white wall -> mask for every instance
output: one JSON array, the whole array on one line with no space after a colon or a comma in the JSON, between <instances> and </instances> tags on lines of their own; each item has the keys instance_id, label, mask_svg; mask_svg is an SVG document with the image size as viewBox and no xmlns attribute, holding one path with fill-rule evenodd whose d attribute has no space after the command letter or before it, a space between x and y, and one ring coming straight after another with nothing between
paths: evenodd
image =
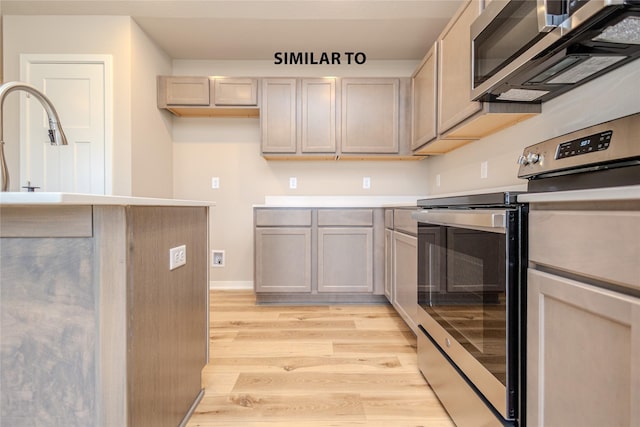
<instances>
[{"instance_id":1,"label":"white wall","mask_svg":"<svg viewBox=\"0 0 640 427\"><path fill-rule=\"evenodd\" d=\"M171 60L166 53L157 47L134 22L131 31L132 53L131 88L132 88L131 109L132 118L131 123L132 146L131 157L131 195L136 196L168 198L173 197L173 158L172 135L172 120L170 114L157 108L157 91L156 76L170 74L172 65Z\"/></svg>"},{"instance_id":2,"label":"white wall","mask_svg":"<svg viewBox=\"0 0 640 427\"><path fill-rule=\"evenodd\" d=\"M119 195L153 196L172 197L172 169L171 122L167 115L156 108L156 75L171 72L171 61L145 34L130 17L112 16L26 16L10 15L3 17L4 59L4 75L7 81L20 79L20 54L107 54L113 57L113 145L112 149L113 167L112 193ZM5 147L11 177L19 177L19 95L10 95L5 102L4 121ZM14 178L11 184L11 191L19 191L20 182Z\"/></svg>"},{"instance_id":3,"label":"white wall","mask_svg":"<svg viewBox=\"0 0 640 427\"><path fill-rule=\"evenodd\" d=\"M265 195L423 195L426 190L427 163L422 161L266 161L260 154L260 135L259 118L179 118L173 119L174 159L174 196L178 198L210 200L215 202L211 224L211 249L226 250L226 264L224 268L211 268L211 279L214 283L249 284L253 279L253 204L263 204ZM275 66L269 61L174 61L173 75L283 76L358 76L397 77L410 76L416 65L415 61L392 62L380 61L357 67ZM362 176L371 176L371 190L362 190ZM297 176L298 187L295 191L287 188L290 176ZM220 177L221 189L211 190L211 179L215 176Z\"/></svg>"},{"instance_id":4,"label":"white wall","mask_svg":"<svg viewBox=\"0 0 640 427\"><path fill-rule=\"evenodd\" d=\"M640 60L636 60L618 69L547 102L542 105L542 114L478 141L472 143L444 155L427 159L428 168L427 191L431 194L438 194L521 184L527 181L517 179L518 166L515 161L527 146L595 124L640 111ZM480 180L480 165L481 161L488 161L488 177ZM441 187L436 186L436 175L440 175Z\"/></svg>"}]
</instances>

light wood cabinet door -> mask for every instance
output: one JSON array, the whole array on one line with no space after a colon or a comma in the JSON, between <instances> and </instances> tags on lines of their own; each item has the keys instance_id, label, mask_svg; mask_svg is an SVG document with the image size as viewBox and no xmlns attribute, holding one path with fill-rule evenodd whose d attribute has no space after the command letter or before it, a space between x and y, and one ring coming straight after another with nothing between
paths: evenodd
<instances>
[{"instance_id":1,"label":"light wood cabinet door","mask_svg":"<svg viewBox=\"0 0 640 427\"><path fill-rule=\"evenodd\" d=\"M356 79L347 78L342 79L341 92L341 152L346 153L398 153L399 147L399 79Z\"/></svg>"},{"instance_id":2,"label":"light wood cabinet door","mask_svg":"<svg viewBox=\"0 0 640 427\"><path fill-rule=\"evenodd\" d=\"M320 78L318 79L302 79L301 84L301 153L335 153L336 149L336 82L334 78Z\"/></svg>"},{"instance_id":3,"label":"light wood cabinet door","mask_svg":"<svg viewBox=\"0 0 640 427\"><path fill-rule=\"evenodd\" d=\"M293 227L276 227L274 228L255 228L255 292L311 292L311 228Z\"/></svg>"},{"instance_id":4,"label":"light wood cabinet door","mask_svg":"<svg viewBox=\"0 0 640 427\"><path fill-rule=\"evenodd\" d=\"M607 426L640 426L640 299L599 288L536 270L528 269L527 338L527 425L545 427L568 426L592 427Z\"/></svg>"},{"instance_id":5,"label":"light wood cabinet door","mask_svg":"<svg viewBox=\"0 0 640 427\"><path fill-rule=\"evenodd\" d=\"M445 30L440 41L438 82L439 90L438 132L443 133L473 114L481 110L482 106L480 102L471 101L471 45L470 26L480 13L480 0L470 0L460 9L458 14Z\"/></svg>"},{"instance_id":6,"label":"light wood cabinet door","mask_svg":"<svg viewBox=\"0 0 640 427\"><path fill-rule=\"evenodd\" d=\"M228 78L215 78L214 83L214 104L217 106L257 106L258 102L258 80L251 78Z\"/></svg>"},{"instance_id":7,"label":"light wood cabinet door","mask_svg":"<svg viewBox=\"0 0 640 427\"><path fill-rule=\"evenodd\" d=\"M393 264L395 292L394 291L393 305L404 320L413 331L418 332L416 319L417 310L417 238L394 230L393 235Z\"/></svg>"},{"instance_id":8,"label":"light wood cabinet door","mask_svg":"<svg viewBox=\"0 0 640 427\"><path fill-rule=\"evenodd\" d=\"M295 154L297 150L297 86L296 79L282 78L262 79L261 120L262 153L288 153Z\"/></svg>"},{"instance_id":9,"label":"light wood cabinet door","mask_svg":"<svg viewBox=\"0 0 640 427\"><path fill-rule=\"evenodd\" d=\"M166 105L204 106L210 105L210 82L208 77L188 77L177 76L173 77L167 77L163 80L165 88L160 88L160 96L164 95L165 99ZM162 93L162 89L164 89L164 94Z\"/></svg>"},{"instance_id":10,"label":"light wood cabinet door","mask_svg":"<svg viewBox=\"0 0 640 427\"><path fill-rule=\"evenodd\" d=\"M384 293L389 302L393 304L393 280L394 276L393 261L394 263L393 254L393 233L394 233L392 229L385 229L385 270Z\"/></svg>"},{"instance_id":11,"label":"light wood cabinet door","mask_svg":"<svg viewBox=\"0 0 640 427\"><path fill-rule=\"evenodd\" d=\"M369 227L321 227L317 229L318 239L318 292L373 292L373 229Z\"/></svg>"},{"instance_id":12,"label":"light wood cabinet door","mask_svg":"<svg viewBox=\"0 0 640 427\"><path fill-rule=\"evenodd\" d=\"M412 78L412 93L413 97L412 120L412 136L411 149L414 150L437 137L437 59L438 45L437 41L424 59L422 64L414 74Z\"/></svg>"}]
</instances>

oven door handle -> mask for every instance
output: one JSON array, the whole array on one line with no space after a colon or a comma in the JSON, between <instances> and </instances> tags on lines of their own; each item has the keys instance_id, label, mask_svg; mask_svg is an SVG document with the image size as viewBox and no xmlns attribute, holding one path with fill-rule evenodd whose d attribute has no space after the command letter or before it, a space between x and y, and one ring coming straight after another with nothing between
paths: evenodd
<instances>
[{"instance_id":1,"label":"oven door handle","mask_svg":"<svg viewBox=\"0 0 640 427\"><path fill-rule=\"evenodd\" d=\"M419 222L431 224L485 230L500 233L506 233L506 226L507 210L501 210L486 209L478 210L464 210L442 209L426 209L412 212L412 217Z\"/></svg>"}]
</instances>

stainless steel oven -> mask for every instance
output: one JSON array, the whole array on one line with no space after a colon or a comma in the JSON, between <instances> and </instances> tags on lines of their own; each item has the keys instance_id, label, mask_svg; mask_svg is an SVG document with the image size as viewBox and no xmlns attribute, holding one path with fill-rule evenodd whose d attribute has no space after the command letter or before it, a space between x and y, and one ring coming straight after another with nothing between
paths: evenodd
<instances>
[{"instance_id":1,"label":"stainless steel oven","mask_svg":"<svg viewBox=\"0 0 640 427\"><path fill-rule=\"evenodd\" d=\"M523 288L526 268L526 220L527 206L516 202L517 193L493 193L469 196L418 200L418 205L421 209L413 214L418 223L418 322L421 333L418 337L418 356L420 369L458 426L515 425L521 415L523 342L522 337L524 314Z\"/></svg>"}]
</instances>

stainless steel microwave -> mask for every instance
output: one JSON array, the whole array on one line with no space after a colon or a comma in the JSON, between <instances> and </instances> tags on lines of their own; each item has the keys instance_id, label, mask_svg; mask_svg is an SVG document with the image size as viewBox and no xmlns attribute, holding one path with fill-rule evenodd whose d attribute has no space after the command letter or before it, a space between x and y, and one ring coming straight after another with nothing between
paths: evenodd
<instances>
[{"instance_id":1,"label":"stainless steel microwave","mask_svg":"<svg viewBox=\"0 0 640 427\"><path fill-rule=\"evenodd\" d=\"M471 26L472 60L472 99L485 101L538 102L546 101L640 57L640 0L492 0Z\"/></svg>"}]
</instances>

